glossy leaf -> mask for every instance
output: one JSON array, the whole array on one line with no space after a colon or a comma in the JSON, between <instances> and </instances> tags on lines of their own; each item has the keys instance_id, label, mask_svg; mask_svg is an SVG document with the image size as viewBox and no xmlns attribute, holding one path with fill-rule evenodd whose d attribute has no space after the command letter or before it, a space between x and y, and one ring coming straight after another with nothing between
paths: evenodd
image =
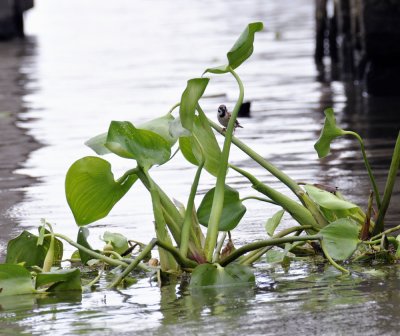
<instances>
[{"instance_id":1,"label":"glossy leaf","mask_svg":"<svg viewBox=\"0 0 400 336\"><path fill-rule=\"evenodd\" d=\"M280 210L267 220L267 222L265 226L266 231L268 234L268 235L272 237L273 236L276 229L280 223L282 218L285 211L286 210Z\"/></svg>"},{"instance_id":2,"label":"glossy leaf","mask_svg":"<svg viewBox=\"0 0 400 336\"><path fill-rule=\"evenodd\" d=\"M336 195L327 191L318 188L312 185L305 185L304 188L307 192L311 199L320 206L329 210L347 210L357 208L359 207L357 205L337 197Z\"/></svg>"},{"instance_id":3,"label":"glossy leaf","mask_svg":"<svg viewBox=\"0 0 400 336\"><path fill-rule=\"evenodd\" d=\"M239 223L241 219L244 215L246 211L246 208L241 201L238 192L232 188L225 184L224 196L224 200L222 213L220 222L218 228L219 231L229 231L234 229ZM202 201L198 209L197 213L200 224L207 227L208 225L210 215L214 196L215 188L213 188L207 192Z\"/></svg>"},{"instance_id":4,"label":"glossy leaf","mask_svg":"<svg viewBox=\"0 0 400 336\"><path fill-rule=\"evenodd\" d=\"M110 163L100 158L94 157L85 157L76 161L69 169L66 176L65 187L67 201L73 213L76 223L80 226L86 225L107 216L113 207L126 193L137 179L137 176L131 175L124 181L120 183L115 182Z\"/></svg>"},{"instance_id":5,"label":"glossy leaf","mask_svg":"<svg viewBox=\"0 0 400 336\"><path fill-rule=\"evenodd\" d=\"M167 140L152 131L137 129L130 122L124 121L112 121L109 128L107 139L105 146L115 154L122 157L136 160L141 167L148 168L155 164L163 164L170 158L171 152L170 146Z\"/></svg>"},{"instance_id":6,"label":"glossy leaf","mask_svg":"<svg viewBox=\"0 0 400 336\"><path fill-rule=\"evenodd\" d=\"M193 130L192 131L193 136L189 137L181 137L179 140L180 149L185 158L191 163L195 165L199 165L199 161L201 161L201 155L204 154L205 158L205 163L204 167L211 175L217 176L219 170L221 157L221 150L214 134L209 124L206 116L200 111L199 115L194 118ZM198 148L200 143L202 151Z\"/></svg>"},{"instance_id":7,"label":"glossy leaf","mask_svg":"<svg viewBox=\"0 0 400 336\"><path fill-rule=\"evenodd\" d=\"M42 267L48 250L50 245L50 237L44 238L42 245L38 245L38 241L39 237L29 232L24 230L19 236L9 241L7 247L6 263L11 264L15 264L22 263L26 266L37 266ZM55 238L54 245L54 266L59 266L63 253L63 245L61 241ZM47 230L46 233L50 233Z\"/></svg>"},{"instance_id":8,"label":"glossy leaf","mask_svg":"<svg viewBox=\"0 0 400 336\"><path fill-rule=\"evenodd\" d=\"M232 263L225 267L222 267L217 264L202 264L196 267L193 272L190 283L190 288L201 287L216 287L233 286L247 284L255 284L255 277L251 268L236 263Z\"/></svg>"},{"instance_id":9,"label":"glossy leaf","mask_svg":"<svg viewBox=\"0 0 400 336\"><path fill-rule=\"evenodd\" d=\"M330 145L333 140L345 134L345 131L338 127L337 127L333 109L329 108L324 111L326 117L322 131L319 138L315 144L314 147L318 154L319 158L322 158L328 155L330 151Z\"/></svg>"},{"instance_id":10,"label":"glossy leaf","mask_svg":"<svg viewBox=\"0 0 400 336\"><path fill-rule=\"evenodd\" d=\"M349 258L353 254L356 249L359 242L359 234L360 228L354 221L350 219L346 219L342 218L326 226L319 231L319 233L323 238L321 243L331 257L336 260L344 260Z\"/></svg>"},{"instance_id":11,"label":"glossy leaf","mask_svg":"<svg viewBox=\"0 0 400 336\"><path fill-rule=\"evenodd\" d=\"M34 293L35 289L34 289L32 281L30 272L26 269L20 265L6 264L0 264L0 298L7 296L14 295Z\"/></svg>"},{"instance_id":12,"label":"glossy leaf","mask_svg":"<svg viewBox=\"0 0 400 336\"><path fill-rule=\"evenodd\" d=\"M213 68L209 68L204 72L208 72L217 74L221 74L229 72L229 68L235 69L238 67L252 55L254 48L254 39L255 33L261 31L263 28L263 22L255 22L249 24L243 32L230 50L227 54L228 61L228 65L225 65Z\"/></svg>"},{"instance_id":13,"label":"glossy leaf","mask_svg":"<svg viewBox=\"0 0 400 336\"><path fill-rule=\"evenodd\" d=\"M112 245L115 252L119 253L117 254L121 254L123 253L129 248L128 241L126 237L119 233L114 233L106 231L103 236L103 241Z\"/></svg>"},{"instance_id":14,"label":"glossy leaf","mask_svg":"<svg viewBox=\"0 0 400 336\"><path fill-rule=\"evenodd\" d=\"M179 112L181 121L183 127L191 131L193 129L193 125L196 108L199 100L202 96L209 82L209 78L195 78L191 79L187 82L187 86L182 95L181 99L180 108Z\"/></svg>"},{"instance_id":15,"label":"glossy leaf","mask_svg":"<svg viewBox=\"0 0 400 336\"><path fill-rule=\"evenodd\" d=\"M82 290L80 277L80 273L79 269L65 269L54 272L40 273L36 276L36 289L50 284L49 288L45 291L51 292L66 291L80 291Z\"/></svg>"}]
</instances>

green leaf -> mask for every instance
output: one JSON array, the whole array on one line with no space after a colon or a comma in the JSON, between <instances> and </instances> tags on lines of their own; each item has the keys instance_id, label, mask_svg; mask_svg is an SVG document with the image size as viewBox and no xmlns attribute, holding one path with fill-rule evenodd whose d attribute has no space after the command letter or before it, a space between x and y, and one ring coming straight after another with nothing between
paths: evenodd
<instances>
[{"instance_id":1,"label":"green leaf","mask_svg":"<svg viewBox=\"0 0 400 336\"><path fill-rule=\"evenodd\" d=\"M124 181L120 182L115 182L110 163L100 158L88 156L78 160L70 167L66 175L65 188L67 201L72 211L77 224L80 226L86 225L102 218L106 217L113 207L126 193L137 179L137 175L131 175Z\"/></svg>"},{"instance_id":2,"label":"green leaf","mask_svg":"<svg viewBox=\"0 0 400 336\"><path fill-rule=\"evenodd\" d=\"M190 288L201 287L213 287L217 286L219 287L240 285L247 284L255 284L255 277L251 268L236 263L232 263L224 268L217 264L202 264L196 267L193 272L190 283Z\"/></svg>"},{"instance_id":3,"label":"green leaf","mask_svg":"<svg viewBox=\"0 0 400 336\"><path fill-rule=\"evenodd\" d=\"M91 138L85 142L85 145L92 149L96 154L101 155L112 153L106 146L105 148L105 144L107 140L107 132L98 135Z\"/></svg>"},{"instance_id":4,"label":"green leaf","mask_svg":"<svg viewBox=\"0 0 400 336\"><path fill-rule=\"evenodd\" d=\"M346 219L342 218L326 226L319 231L319 233L323 238L321 243L331 257L336 260L344 260L348 258L353 254L356 249L359 242L359 239L358 239L360 227L354 221L350 219Z\"/></svg>"},{"instance_id":5,"label":"green leaf","mask_svg":"<svg viewBox=\"0 0 400 336\"><path fill-rule=\"evenodd\" d=\"M254 48L254 39L255 33L261 31L263 28L263 22L255 22L249 24L243 32L230 50L227 54L228 61L228 65L225 65L213 68L209 68L204 73L208 72L216 74L221 74L229 72L230 68L235 69L238 67L252 55Z\"/></svg>"},{"instance_id":6,"label":"green leaf","mask_svg":"<svg viewBox=\"0 0 400 336\"><path fill-rule=\"evenodd\" d=\"M183 127L191 131L192 131L196 107L200 98L201 98L209 82L209 78L195 78L191 79L187 82L187 86L182 95L181 99L180 108L179 112L181 121Z\"/></svg>"},{"instance_id":7,"label":"green leaf","mask_svg":"<svg viewBox=\"0 0 400 336\"><path fill-rule=\"evenodd\" d=\"M26 269L20 265L6 264L0 264L0 298L6 296L23 294L34 293L34 289L32 281L30 272Z\"/></svg>"},{"instance_id":8,"label":"green leaf","mask_svg":"<svg viewBox=\"0 0 400 336\"><path fill-rule=\"evenodd\" d=\"M329 108L324 111L326 117L324 125L319 138L315 144L314 147L318 154L319 158L322 158L328 155L330 151L330 145L332 141L336 138L346 134L344 130L338 127L337 127L333 109Z\"/></svg>"},{"instance_id":9,"label":"green leaf","mask_svg":"<svg viewBox=\"0 0 400 336\"><path fill-rule=\"evenodd\" d=\"M128 241L126 237L119 233L113 233L106 231L103 236L103 241L112 245L115 252L119 253L117 254L121 254L123 253L129 248Z\"/></svg>"},{"instance_id":10,"label":"green leaf","mask_svg":"<svg viewBox=\"0 0 400 336\"><path fill-rule=\"evenodd\" d=\"M318 188L312 185L305 185L304 188L307 192L311 199L320 206L329 210L347 210L357 208L359 207L357 205L339 198L334 194L324 190Z\"/></svg>"},{"instance_id":11,"label":"green leaf","mask_svg":"<svg viewBox=\"0 0 400 336\"><path fill-rule=\"evenodd\" d=\"M85 227L81 227L78 231L77 239L77 243L91 250L99 253L99 251L92 248L88 242L87 239L89 235L89 230ZM80 259L83 264L87 264L87 262L93 258L92 256L81 250L78 251Z\"/></svg>"},{"instance_id":12,"label":"green leaf","mask_svg":"<svg viewBox=\"0 0 400 336\"><path fill-rule=\"evenodd\" d=\"M236 190L232 188L225 184L224 196L224 200L222 213L220 222L218 228L219 231L229 231L234 229L239 223L241 219L244 215L246 211L246 208L243 204L240 199L239 194ZM202 201L198 209L197 213L200 224L207 227L208 225L210 215L214 196L215 188L213 188L207 192Z\"/></svg>"},{"instance_id":13,"label":"green leaf","mask_svg":"<svg viewBox=\"0 0 400 336\"><path fill-rule=\"evenodd\" d=\"M125 121L121 122L117 121L112 121L110 125L107 138L106 147L115 154L122 157L136 160L140 166L146 169L150 168L153 164L163 164L170 158L171 152L170 146L167 140L152 131L137 129L129 122Z\"/></svg>"},{"instance_id":14,"label":"green leaf","mask_svg":"<svg viewBox=\"0 0 400 336\"><path fill-rule=\"evenodd\" d=\"M204 154L205 158L205 162L204 167L208 172L214 176L217 176L219 171L221 156L221 150L206 117L203 112L199 112L199 115L194 117L194 122L191 137L181 137L179 140L180 149L185 158L191 163L198 166L202 158L201 155ZM202 152L199 147L199 142L202 149Z\"/></svg>"},{"instance_id":15,"label":"green leaf","mask_svg":"<svg viewBox=\"0 0 400 336\"><path fill-rule=\"evenodd\" d=\"M39 237L29 232L24 230L19 236L9 241L7 247L6 263L13 264L24 263L25 267L34 266L42 267L48 250L50 245L50 237L45 237L42 245L38 245L38 241ZM55 239L54 244L54 266L59 266L63 253L63 244L59 239ZM50 233L46 229L45 234Z\"/></svg>"},{"instance_id":16,"label":"green leaf","mask_svg":"<svg viewBox=\"0 0 400 336\"><path fill-rule=\"evenodd\" d=\"M70 291L80 291L82 290L80 277L80 273L79 269L70 269L68 270L64 269L59 271L44 273L39 273L36 278L36 288L38 288L51 284L47 290L47 292Z\"/></svg>"},{"instance_id":17,"label":"green leaf","mask_svg":"<svg viewBox=\"0 0 400 336\"><path fill-rule=\"evenodd\" d=\"M269 236L273 236L276 229L280 223L282 218L285 211L286 210L281 210L279 211L272 216L274 217L269 218L266 223L265 228Z\"/></svg>"}]
</instances>

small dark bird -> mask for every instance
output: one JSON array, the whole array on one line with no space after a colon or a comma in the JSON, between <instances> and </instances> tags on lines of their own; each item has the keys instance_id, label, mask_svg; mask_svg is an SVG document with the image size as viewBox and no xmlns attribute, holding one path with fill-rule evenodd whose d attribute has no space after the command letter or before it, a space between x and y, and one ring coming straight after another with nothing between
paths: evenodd
<instances>
[{"instance_id":1,"label":"small dark bird","mask_svg":"<svg viewBox=\"0 0 400 336\"><path fill-rule=\"evenodd\" d=\"M225 131L231 117L231 113L229 112L228 111L225 105L220 105L218 109L218 115L217 113L218 120L223 127L224 125L224 129L223 130ZM243 128L237 120L235 120L234 131L237 127L242 128Z\"/></svg>"}]
</instances>

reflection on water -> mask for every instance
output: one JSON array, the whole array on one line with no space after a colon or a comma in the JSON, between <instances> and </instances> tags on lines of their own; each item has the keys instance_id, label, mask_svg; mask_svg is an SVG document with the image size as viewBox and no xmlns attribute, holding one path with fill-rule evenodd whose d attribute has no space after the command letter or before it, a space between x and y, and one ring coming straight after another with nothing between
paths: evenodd
<instances>
[{"instance_id":1,"label":"reflection on water","mask_svg":"<svg viewBox=\"0 0 400 336\"><path fill-rule=\"evenodd\" d=\"M225 54L248 21L263 20L267 28L257 36L254 56L238 70L245 84L247 100L252 101L252 118L240 121L243 126L236 135L248 145L299 181L326 183L336 185L355 202L366 205L370 187L355 139L348 138L336 141L330 157L319 162L313 148L323 122L323 109L331 105L336 109L338 122L346 129L352 129L364 136L381 189L385 182L391 152L400 123L399 103L360 96L351 86L321 78L313 63L313 2L308 0L288 1L237 0L231 1L195 1L179 0L172 2L158 0L142 2L100 0L95 2L72 0L38 2L27 23L28 34L35 35L38 40L34 55L24 52L17 60L18 64L5 67L13 70L9 76L16 87L16 111L23 111L24 125L35 139L46 145L32 153L21 168L18 163L26 159L24 155L10 167L10 171L28 175L41 182L32 187L12 182L12 188L25 193L24 202L18 199L6 204L13 221L23 228L33 229L43 216L53 223L57 231L75 237L77 230L64 198L64 175L73 160L93 153L81 144L88 138L104 131L111 120L131 120L138 123L166 112L179 99L188 79L200 75L206 67L221 64L225 61ZM35 334L54 332L61 334L107 334L140 332L144 334L299 334L391 334L394 329L399 274L397 267L389 268L381 277L360 275L338 280L335 272L322 273L323 265L298 263L287 270L259 265L258 288L244 291L233 289L216 294L199 295L171 286L159 290L145 279L132 288L122 291L103 291L51 302L29 297L13 307L4 302L0 326L3 330L24 331ZM146 242L153 237L150 198L138 184L115 208L108 217L90 226L93 246L105 230L121 232L130 238ZM195 170L178 155L174 160L152 172L155 180L173 197L182 201L186 199ZM249 203L247 215L232 236L236 245L264 237L264 222L277 210L272 205ZM215 119L217 106L224 102L231 109L237 96L237 84L228 76L214 76L202 104L208 116ZM232 159L235 164L249 167L250 171L273 187L286 192L285 188L236 149L232 149ZM233 173L228 182L240 191L242 197L253 193L242 179ZM130 167L126 161L107 157L112 161L117 176ZM205 173L201 180L203 193L213 184L214 179ZM392 226L399 216L399 207L393 206L388 221ZM399 204L399 186L397 182L393 204ZM13 50L11 45L1 45L2 50ZM21 146L26 156L29 141ZM3 230L10 230L11 224L6 222Z\"/></svg>"}]
</instances>

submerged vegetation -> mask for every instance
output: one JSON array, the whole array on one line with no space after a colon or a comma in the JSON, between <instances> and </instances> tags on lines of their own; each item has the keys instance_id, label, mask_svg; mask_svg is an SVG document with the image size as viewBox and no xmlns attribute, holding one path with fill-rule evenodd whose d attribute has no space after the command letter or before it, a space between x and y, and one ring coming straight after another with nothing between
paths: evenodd
<instances>
[{"instance_id":1,"label":"submerged vegetation","mask_svg":"<svg viewBox=\"0 0 400 336\"><path fill-rule=\"evenodd\" d=\"M112 288L134 282L133 271L137 269L156 274L161 282L171 276L190 275L190 287L254 284L255 278L251 265L276 247L282 250L282 260L290 255L319 256L345 274L349 273L343 262L362 262L378 256L389 262L400 257L400 237L391 236L400 226L388 229L384 223L400 161L400 133L397 139L384 193L379 191L365 151L363 140L357 133L341 129L336 123L333 110L325 110L326 118L320 137L314 146L320 158L329 155L331 141L342 136L354 136L359 142L371 185L371 194L366 196L369 205L366 210L349 201L335 188L311 183L298 183L234 136L235 122L244 98L244 85L235 70L252 55L255 34L263 29L263 23L257 22L248 25L227 55L227 64L205 70L201 77L189 80L180 100L167 114L141 125L135 125L128 121L112 121L107 132L89 140L85 143L99 155L113 154L132 161L132 168L115 180L109 161L97 156L84 157L73 163L66 175L65 187L66 197L79 229L76 241L53 231L52 225L43 219L37 236L26 231L8 243L6 264L0 265L0 297L19 294L82 290L81 271L85 265L97 271L97 276L84 282L88 289L99 280L103 272L113 271L108 286ZM88 242L89 231L87 225L107 216L117 202L137 183L142 183L150 194L153 208L155 236L149 243L135 242L118 233L105 232L103 238L105 245L102 251L93 249ZM232 75L238 83L239 94L226 130L208 119L199 103L211 79L205 74ZM152 178L150 171L173 160L175 148L181 151L186 160L197 167L186 204L176 202L163 191L159 183ZM249 198L277 206L277 213L265 223L266 238L236 248L230 235L247 211L244 202ZM229 156L232 144L240 149L252 160L283 183L293 193L290 197L268 186L246 170L230 163ZM232 171L238 173L258 195L241 199L238 191L226 184L227 176ZM195 201L201 174L205 170L216 178L214 187L207 192L196 210ZM61 263L63 252L63 242L74 246L77 250L70 259L74 267L65 267ZM293 218L293 226L277 231L285 212ZM218 144L216 134L224 137L222 150ZM151 258L151 253L157 246L159 259Z\"/></svg>"}]
</instances>

